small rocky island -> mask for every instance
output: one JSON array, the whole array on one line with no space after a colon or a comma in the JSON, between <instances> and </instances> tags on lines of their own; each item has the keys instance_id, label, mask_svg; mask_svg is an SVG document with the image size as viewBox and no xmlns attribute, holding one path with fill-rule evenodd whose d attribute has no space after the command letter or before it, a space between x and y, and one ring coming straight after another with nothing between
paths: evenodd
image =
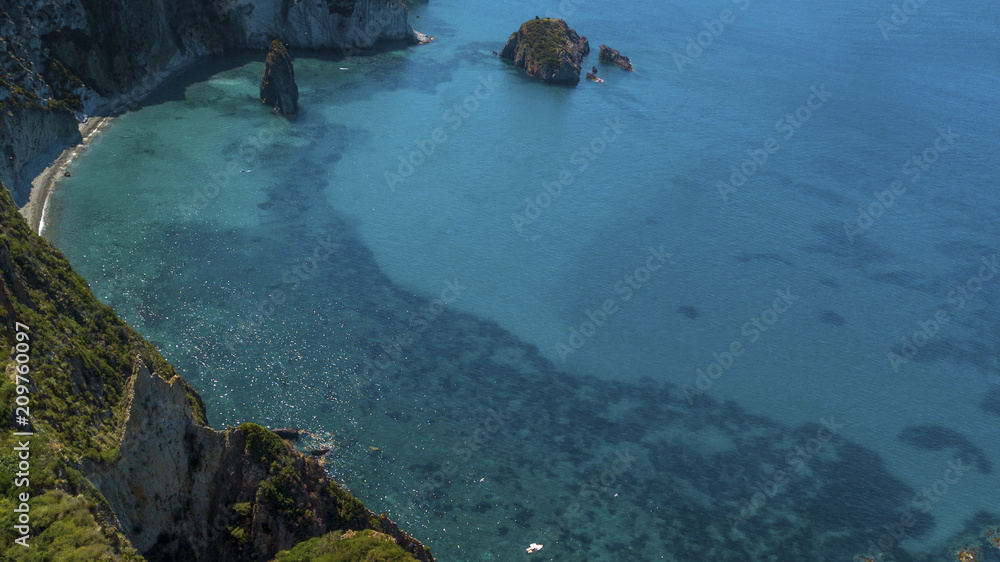
<instances>
[{"instance_id":1,"label":"small rocky island","mask_svg":"<svg viewBox=\"0 0 1000 562\"><path fill-rule=\"evenodd\" d=\"M275 39L271 43L260 85L260 98L262 102L272 107L279 113L285 115L293 115L297 114L298 89L294 79L294 72L291 59L285 47L280 40Z\"/></svg>"},{"instance_id":2,"label":"small rocky island","mask_svg":"<svg viewBox=\"0 0 1000 562\"><path fill-rule=\"evenodd\" d=\"M616 50L602 44L600 46L599 59L601 62L617 64L621 69L628 71L634 71L631 63L628 57L622 55Z\"/></svg>"},{"instance_id":3,"label":"small rocky island","mask_svg":"<svg viewBox=\"0 0 1000 562\"><path fill-rule=\"evenodd\" d=\"M501 58L510 60L517 66L526 70L529 75L546 82L570 84L579 84L583 58L590 52L589 43L586 38L580 36L561 19L543 18L536 18L522 24L518 30L512 34L500 54Z\"/></svg>"}]
</instances>

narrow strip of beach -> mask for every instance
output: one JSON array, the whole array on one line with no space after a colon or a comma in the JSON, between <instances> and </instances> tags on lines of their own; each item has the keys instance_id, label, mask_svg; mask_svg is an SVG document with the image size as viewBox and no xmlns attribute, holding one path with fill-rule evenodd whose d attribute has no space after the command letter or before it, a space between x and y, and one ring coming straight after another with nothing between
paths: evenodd
<instances>
[{"instance_id":1,"label":"narrow strip of beach","mask_svg":"<svg viewBox=\"0 0 1000 562\"><path fill-rule=\"evenodd\" d=\"M66 149L32 181L32 186L28 201L20 210L32 230L39 235L43 234L46 224L46 219L50 198L59 180L63 178L67 168L88 145L100 136L105 128L112 123L116 116L129 109L134 107L168 79L180 72L198 59L192 58L173 63L167 68L147 77L130 91L112 98L99 106L98 112L103 114L87 118L78 124L81 140Z\"/></svg>"},{"instance_id":2,"label":"narrow strip of beach","mask_svg":"<svg viewBox=\"0 0 1000 562\"><path fill-rule=\"evenodd\" d=\"M113 121L114 116L99 116L86 119L78 125L81 137L81 141L66 149L33 180L29 200L20 210L33 231L41 235L44 230L47 211L50 197L58 181L63 177L67 168L82 151L95 139L101 134L105 127Z\"/></svg>"}]
</instances>

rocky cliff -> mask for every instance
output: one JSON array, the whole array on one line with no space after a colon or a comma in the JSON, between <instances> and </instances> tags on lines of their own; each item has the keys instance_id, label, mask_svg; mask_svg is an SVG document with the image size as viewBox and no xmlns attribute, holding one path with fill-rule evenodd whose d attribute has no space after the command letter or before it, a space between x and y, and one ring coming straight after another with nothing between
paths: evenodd
<instances>
[{"instance_id":1,"label":"rocky cliff","mask_svg":"<svg viewBox=\"0 0 1000 562\"><path fill-rule=\"evenodd\" d=\"M418 42L420 35L408 24L406 6L398 0L151 0L143 2L109 0L98 3L85 0L52 0L45 2L20 2L0 0L0 103L0 128L5 156L0 161L0 179L17 190L42 168L32 161L41 155L46 164L51 158L46 152L59 138L63 147L78 139L74 116L105 114L145 94L175 70L205 55L241 49L267 49L274 38L291 47L336 49L348 56L384 40Z\"/></svg>"},{"instance_id":2,"label":"rocky cliff","mask_svg":"<svg viewBox=\"0 0 1000 562\"><path fill-rule=\"evenodd\" d=\"M580 80L582 60L590 51L589 43L586 38L580 36L561 19L537 18L523 23L518 30L512 34L500 54L501 58L510 60L517 66L526 70L529 75L547 82L577 84Z\"/></svg>"},{"instance_id":3,"label":"rocky cliff","mask_svg":"<svg viewBox=\"0 0 1000 562\"><path fill-rule=\"evenodd\" d=\"M249 423L220 433L198 422L188 404L185 385L179 376L167 381L152 372L138 359L124 395L125 420L119 456L111 462L87 463L84 472L108 501L118 522L134 546L149 559L234 560L253 558L268 560L302 541L335 531L372 529L384 533L420 561L433 559L423 546L387 519L375 515L328 478L319 462L304 456L266 429Z\"/></svg>"},{"instance_id":4,"label":"rocky cliff","mask_svg":"<svg viewBox=\"0 0 1000 562\"><path fill-rule=\"evenodd\" d=\"M378 40L392 40L418 42L418 36L408 22L408 11L401 0L234 0L223 11L226 20L235 22L236 33L242 47L265 48L275 37L292 47L341 49L349 54L354 50L371 48Z\"/></svg>"},{"instance_id":5,"label":"rocky cliff","mask_svg":"<svg viewBox=\"0 0 1000 562\"><path fill-rule=\"evenodd\" d=\"M323 468L262 427L249 424L219 432L209 427L202 399L149 344L96 298L59 252L30 229L0 185L0 348L13 350L0 358L6 376L0 388L5 429L0 436L0 517L11 517L22 493L30 495L32 551L48 559L139 559L140 554L151 560L267 560L302 541L340 531L379 531L380 543L391 540L401 557L433 561L428 550L386 518L375 515L327 476ZM0 525L0 559L20 559L24 553L14 542L14 525ZM20 465L14 448L21 440L30 441L30 482L22 486L13 478ZM10 416L26 397L30 415ZM25 361L15 360L14 344L21 343ZM31 438L15 437L9 430L35 432ZM354 534L355 540L371 540L371 535Z\"/></svg>"}]
</instances>

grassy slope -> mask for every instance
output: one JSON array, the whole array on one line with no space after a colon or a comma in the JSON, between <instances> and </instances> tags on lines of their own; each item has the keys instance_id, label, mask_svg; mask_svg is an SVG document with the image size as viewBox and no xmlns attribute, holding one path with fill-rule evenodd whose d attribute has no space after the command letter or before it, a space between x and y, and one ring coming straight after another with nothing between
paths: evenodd
<instances>
[{"instance_id":1,"label":"grassy slope","mask_svg":"<svg viewBox=\"0 0 1000 562\"><path fill-rule=\"evenodd\" d=\"M10 350L15 343L15 321L29 326L29 405L35 436L31 439L30 480L31 549L14 544L14 497L26 489L13 487L13 477L17 470L14 435L5 431L0 442L0 558L18 560L42 560L139 559L125 538L104 522L110 521L110 510L102 496L74 467L81 458L114 459L123 418L121 399L125 380L131 375L133 357L140 356L163 372L174 373L164 359L109 309L97 301L82 278L73 272L65 258L46 241L32 233L12 202L8 191L0 188L0 346ZM14 381L16 364L6 352L0 359L6 375L0 390L7 429L14 429L11 416L17 391ZM190 402L203 421L204 408L196 394L190 390Z\"/></svg>"}]
</instances>

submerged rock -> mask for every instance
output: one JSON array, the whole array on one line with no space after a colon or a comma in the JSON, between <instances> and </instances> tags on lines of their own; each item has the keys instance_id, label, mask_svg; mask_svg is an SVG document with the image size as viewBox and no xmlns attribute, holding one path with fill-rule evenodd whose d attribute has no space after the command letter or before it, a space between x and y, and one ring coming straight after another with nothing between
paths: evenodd
<instances>
[{"instance_id":1,"label":"submerged rock","mask_svg":"<svg viewBox=\"0 0 1000 562\"><path fill-rule=\"evenodd\" d=\"M622 55L616 50L611 48L606 45L600 45L600 50L599 57L600 61L604 62L617 64L621 68L627 71L634 71L631 63L628 57Z\"/></svg>"},{"instance_id":2,"label":"submerged rock","mask_svg":"<svg viewBox=\"0 0 1000 562\"><path fill-rule=\"evenodd\" d=\"M517 32L512 34L500 54L501 58L511 60L517 66L526 70L529 75L547 82L576 84L580 82L581 64L583 59L590 51L589 43L586 38L580 36L561 19L537 18L523 23Z\"/></svg>"},{"instance_id":3,"label":"submerged rock","mask_svg":"<svg viewBox=\"0 0 1000 562\"><path fill-rule=\"evenodd\" d=\"M293 441L297 441L300 436L300 431L295 428L279 428L277 429L273 429L272 432L282 439Z\"/></svg>"},{"instance_id":4,"label":"submerged rock","mask_svg":"<svg viewBox=\"0 0 1000 562\"><path fill-rule=\"evenodd\" d=\"M294 79L294 72L291 59L281 41L276 39L272 41L266 61L266 65L260 84L260 98L262 102L274 108L277 112L287 115L293 115L297 113L298 89Z\"/></svg>"}]
</instances>

